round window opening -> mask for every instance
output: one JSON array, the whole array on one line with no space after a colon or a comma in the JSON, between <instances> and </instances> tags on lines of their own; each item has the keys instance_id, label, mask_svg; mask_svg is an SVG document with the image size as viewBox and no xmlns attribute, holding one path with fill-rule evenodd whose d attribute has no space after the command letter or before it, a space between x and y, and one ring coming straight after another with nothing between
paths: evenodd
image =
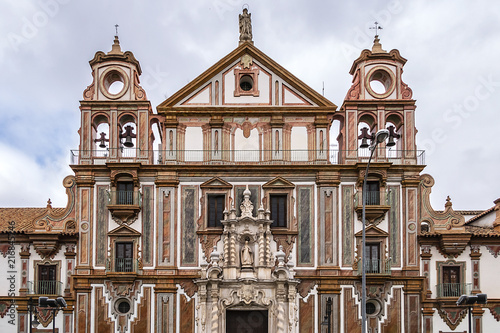
<instances>
[{"instance_id":1,"label":"round window opening","mask_svg":"<svg viewBox=\"0 0 500 333\"><path fill-rule=\"evenodd\" d=\"M119 94L123 89L125 85L124 80L118 72L114 71L108 74L105 78L105 86L107 90L110 94L115 95Z\"/></svg>"},{"instance_id":2,"label":"round window opening","mask_svg":"<svg viewBox=\"0 0 500 333\"><path fill-rule=\"evenodd\" d=\"M375 300L368 300L366 303L366 314L370 316L377 316L381 309L381 305Z\"/></svg>"},{"instance_id":3,"label":"round window opening","mask_svg":"<svg viewBox=\"0 0 500 333\"><path fill-rule=\"evenodd\" d=\"M383 95L384 94L388 93L391 88L392 84L392 79L390 75L386 71L382 70L377 70L371 75L370 80L370 88L377 94Z\"/></svg>"},{"instance_id":4,"label":"round window opening","mask_svg":"<svg viewBox=\"0 0 500 333\"><path fill-rule=\"evenodd\" d=\"M117 311L122 314L125 314L129 312L131 308L129 301L125 299L122 299L117 301L116 306Z\"/></svg>"},{"instance_id":5,"label":"round window opening","mask_svg":"<svg viewBox=\"0 0 500 333\"><path fill-rule=\"evenodd\" d=\"M253 85L253 80L251 76L249 75L243 75L240 80L240 88L244 91L249 91L252 89Z\"/></svg>"}]
</instances>

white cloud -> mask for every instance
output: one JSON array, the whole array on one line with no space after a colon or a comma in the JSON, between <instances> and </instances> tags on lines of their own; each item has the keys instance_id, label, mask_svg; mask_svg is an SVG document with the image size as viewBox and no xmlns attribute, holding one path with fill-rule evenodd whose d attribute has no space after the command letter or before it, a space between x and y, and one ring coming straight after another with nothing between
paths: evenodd
<instances>
[{"instance_id":1,"label":"white cloud","mask_svg":"<svg viewBox=\"0 0 500 333\"><path fill-rule=\"evenodd\" d=\"M496 137L500 99L500 74L494 71L500 49L497 34L500 2L483 0L474 2L449 0L429 2L375 1L368 2L361 0L345 2L277 0L270 2L249 3L252 16L255 45L311 87L321 92L321 85L325 80L325 96L340 107L351 82L349 68L361 48L370 48L374 30L367 29L376 20L384 26L380 34L384 50L398 49L408 61L405 67L404 80L412 88L417 101L416 122L418 130L417 142L432 142L434 146L427 153L428 167L423 171L430 173L436 181L431 198L436 208L442 208L447 194L452 197L455 209L471 209L488 208L499 195L495 187L500 183L494 167L500 164L500 155ZM0 12L4 14L0 23L0 71L0 146L2 150L0 200L0 206L43 206L49 196L59 206L64 206L66 202L62 179L69 172L67 156L68 150L78 146L79 111L78 104L84 90L92 79L88 62L98 50L109 52L115 31L114 25L118 23L122 49L134 52L144 70L143 81L148 74L151 89L146 92L154 107L235 48L238 36L238 15L242 4L235 0L191 1L171 1L159 4L141 1L80 1L60 0L26 1L5 0L0 3ZM446 112L458 104L465 104L467 96L474 96L480 81L492 75L491 94L465 115L460 113L458 120L450 122ZM10 32L26 38L15 50L7 37ZM347 57L341 48L350 44L356 51ZM29 24L35 24L36 33L29 34ZM42 5L53 3L52 12ZM436 131L443 133L436 141ZM48 19L43 21L44 12Z\"/></svg>"}]
</instances>

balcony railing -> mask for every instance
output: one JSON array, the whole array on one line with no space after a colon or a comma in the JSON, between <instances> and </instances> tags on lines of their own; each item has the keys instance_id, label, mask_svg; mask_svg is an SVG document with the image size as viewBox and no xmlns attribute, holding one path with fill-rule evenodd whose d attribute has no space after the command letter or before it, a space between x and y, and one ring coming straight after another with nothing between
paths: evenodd
<instances>
[{"instance_id":1,"label":"balcony railing","mask_svg":"<svg viewBox=\"0 0 500 333\"><path fill-rule=\"evenodd\" d=\"M138 191L109 191L109 205L129 205L140 206L141 204L141 193Z\"/></svg>"},{"instance_id":2,"label":"balcony railing","mask_svg":"<svg viewBox=\"0 0 500 333\"><path fill-rule=\"evenodd\" d=\"M139 261L138 259L128 258L116 258L113 260L108 259L107 262L107 271L109 272L124 273L137 273L139 269Z\"/></svg>"},{"instance_id":3,"label":"balcony railing","mask_svg":"<svg viewBox=\"0 0 500 333\"><path fill-rule=\"evenodd\" d=\"M150 164L181 165L185 164L194 165L198 164L205 165L236 165L241 164L274 165L309 165L332 164L352 164L360 162L367 162L371 152L367 149L349 150L142 150L137 148L121 149L107 149L97 150L71 150L71 164L105 164L111 162L138 162ZM373 157L371 162L388 162L399 165L403 164L420 165L425 165L425 155L423 150L395 150L383 148L378 148Z\"/></svg>"},{"instance_id":4,"label":"balcony railing","mask_svg":"<svg viewBox=\"0 0 500 333\"><path fill-rule=\"evenodd\" d=\"M42 281L28 281L28 294L43 295L62 295L62 282L58 281L46 280Z\"/></svg>"},{"instance_id":5,"label":"balcony railing","mask_svg":"<svg viewBox=\"0 0 500 333\"><path fill-rule=\"evenodd\" d=\"M472 285L471 283L441 283L443 284L439 284L436 286L437 292L437 297L459 297L462 295L471 295Z\"/></svg>"},{"instance_id":6,"label":"balcony railing","mask_svg":"<svg viewBox=\"0 0 500 333\"><path fill-rule=\"evenodd\" d=\"M368 205L380 205L380 191L366 191L365 198L365 204Z\"/></svg>"},{"instance_id":7,"label":"balcony railing","mask_svg":"<svg viewBox=\"0 0 500 333\"><path fill-rule=\"evenodd\" d=\"M384 260L376 259L367 259L365 260L366 274L377 275L390 275L391 273L391 260L390 258L388 259L382 259ZM358 275L362 275L362 260L359 260L358 265L358 272L357 270Z\"/></svg>"}]
</instances>

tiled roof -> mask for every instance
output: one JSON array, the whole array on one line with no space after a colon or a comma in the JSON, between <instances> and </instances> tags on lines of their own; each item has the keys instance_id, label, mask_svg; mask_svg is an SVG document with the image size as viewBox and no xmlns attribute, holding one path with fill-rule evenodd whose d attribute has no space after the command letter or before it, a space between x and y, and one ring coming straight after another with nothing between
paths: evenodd
<instances>
[{"instance_id":1,"label":"tiled roof","mask_svg":"<svg viewBox=\"0 0 500 333\"><path fill-rule=\"evenodd\" d=\"M40 216L48 211L48 208L44 207L45 208L0 208L0 232L6 232L10 231L19 232L24 232L32 230L32 224L35 218ZM66 209L62 208L52 208L53 213L61 213ZM14 230L10 230L9 227L10 226L9 222L14 222Z\"/></svg>"},{"instance_id":2,"label":"tiled roof","mask_svg":"<svg viewBox=\"0 0 500 333\"><path fill-rule=\"evenodd\" d=\"M475 236L491 236L498 237L500 236L500 232L495 231L494 229L489 227L473 226L467 225L466 227L465 225L465 230L471 233Z\"/></svg>"},{"instance_id":3,"label":"tiled roof","mask_svg":"<svg viewBox=\"0 0 500 333\"><path fill-rule=\"evenodd\" d=\"M466 225L471 223L471 222L475 221L480 218L486 215L494 210L495 206L494 206L489 209L482 212L473 217L466 222Z\"/></svg>"}]
</instances>

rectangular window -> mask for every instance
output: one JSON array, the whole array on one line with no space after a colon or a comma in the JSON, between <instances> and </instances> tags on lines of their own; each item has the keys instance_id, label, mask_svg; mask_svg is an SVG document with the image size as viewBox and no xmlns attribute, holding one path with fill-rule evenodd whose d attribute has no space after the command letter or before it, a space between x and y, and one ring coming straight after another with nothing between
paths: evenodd
<instances>
[{"instance_id":1,"label":"rectangular window","mask_svg":"<svg viewBox=\"0 0 500 333\"><path fill-rule=\"evenodd\" d=\"M443 279L442 288L442 295L445 297L459 297L462 293L462 286L460 282L460 266L442 266L442 275Z\"/></svg>"},{"instance_id":2,"label":"rectangular window","mask_svg":"<svg viewBox=\"0 0 500 333\"><path fill-rule=\"evenodd\" d=\"M223 214L225 207L225 194L208 194L207 213L207 227L222 227L221 221L225 218Z\"/></svg>"},{"instance_id":3,"label":"rectangular window","mask_svg":"<svg viewBox=\"0 0 500 333\"><path fill-rule=\"evenodd\" d=\"M36 288L35 293L38 294L43 294L52 295L58 294L56 277L56 265L38 265L38 280L35 287Z\"/></svg>"},{"instance_id":4,"label":"rectangular window","mask_svg":"<svg viewBox=\"0 0 500 333\"><path fill-rule=\"evenodd\" d=\"M376 243L367 243L366 246L366 262L365 264L366 268L366 272L369 274L375 274L380 273L380 255L379 257L380 249L380 244Z\"/></svg>"},{"instance_id":5,"label":"rectangular window","mask_svg":"<svg viewBox=\"0 0 500 333\"><path fill-rule=\"evenodd\" d=\"M380 205L380 189L379 182L377 181L367 181L366 188L367 192L366 194L365 201L366 205Z\"/></svg>"},{"instance_id":6,"label":"rectangular window","mask_svg":"<svg viewBox=\"0 0 500 333\"><path fill-rule=\"evenodd\" d=\"M132 205L134 204L133 199L134 189L133 182L118 182L117 185L117 204L120 205Z\"/></svg>"},{"instance_id":7,"label":"rectangular window","mask_svg":"<svg viewBox=\"0 0 500 333\"><path fill-rule=\"evenodd\" d=\"M115 268L115 272L134 272L133 257L133 242L121 242L116 244Z\"/></svg>"},{"instance_id":8,"label":"rectangular window","mask_svg":"<svg viewBox=\"0 0 500 333\"><path fill-rule=\"evenodd\" d=\"M270 202L271 220L274 220L270 227L287 227L287 194L270 194Z\"/></svg>"}]
</instances>

